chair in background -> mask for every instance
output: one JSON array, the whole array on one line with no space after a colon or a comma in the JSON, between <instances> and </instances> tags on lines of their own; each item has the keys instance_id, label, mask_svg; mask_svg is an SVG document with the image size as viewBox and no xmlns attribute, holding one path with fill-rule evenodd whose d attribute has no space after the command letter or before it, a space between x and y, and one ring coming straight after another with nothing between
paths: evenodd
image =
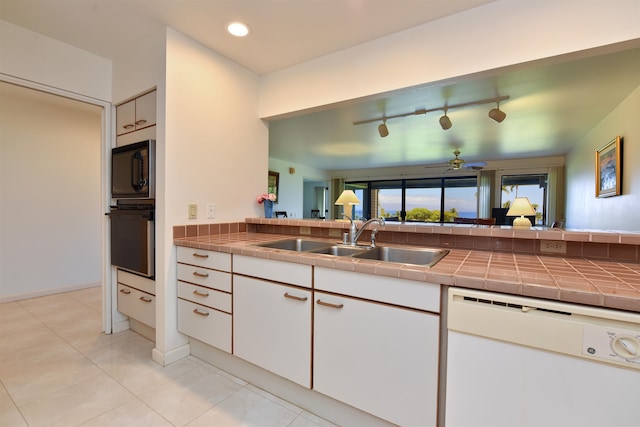
<instances>
[{"instance_id":1,"label":"chair in background","mask_svg":"<svg viewBox=\"0 0 640 427\"><path fill-rule=\"evenodd\" d=\"M274 213L276 218L287 218L287 212L285 211L275 211Z\"/></svg>"},{"instance_id":2,"label":"chair in background","mask_svg":"<svg viewBox=\"0 0 640 427\"><path fill-rule=\"evenodd\" d=\"M312 209L311 212L311 218L314 219L319 219L319 214L320 210L316 209Z\"/></svg>"}]
</instances>

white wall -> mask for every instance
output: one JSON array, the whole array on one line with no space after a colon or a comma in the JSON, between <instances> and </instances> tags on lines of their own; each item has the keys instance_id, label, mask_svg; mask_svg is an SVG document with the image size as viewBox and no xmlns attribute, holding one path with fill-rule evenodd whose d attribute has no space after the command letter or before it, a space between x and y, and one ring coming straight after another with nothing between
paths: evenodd
<instances>
[{"instance_id":1,"label":"white wall","mask_svg":"<svg viewBox=\"0 0 640 427\"><path fill-rule=\"evenodd\" d=\"M640 217L637 213L640 203L640 122L640 87L638 87L616 108L583 139L566 157L566 176L567 188L566 209L566 228L632 231L640 231ZM622 195L608 198L595 198L595 151L617 136L624 137Z\"/></svg>"},{"instance_id":2,"label":"white wall","mask_svg":"<svg viewBox=\"0 0 640 427\"><path fill-rule=\"evenodd\" d=\"M266 191L268 164L268 127L257 116L258 79L256 75L177 32L170 29L167 45L166 154L166 197L171 203L167 207L167 220L171 225L239 221L247 217L255 216L260 212L254 197ZM198 203L198 220L188 220L188 203ZM205 208L207 203L216 203L216 214L214 219L206 219Z\"/></svg>"},{"instance_id":3,"label":"white wall","mask_svg":"<svg viewBox=\"0 0 640 427\"><path fill-rule=\"evenodd\" d=\"M93 54L4 21L0 20L0 73L34 82L105 101L111 101L111 61Z\"/></svg>"},{"instance_id":4,"label":"white wall","mask_svg":"<svg viewBox=\"0 0 640 427\"><path fill-rule=\"evenodd\" d=\"M0 82L0 208L0 302L98 285L101 278L101 170L100 165L102 108Z\"/></svg>"},{"instance_id":5,"label":"white wall","mask_svg":"<svg viewBox=\"0 0 640 427\"><path fill-rule=\"evenodd\" d=\"M279 172L279 203L274 205L274 210L283 211L287 211L289 216L293 218L303 218L305 213L303 211L304 179L317 180L322 181L331 179L330 173L310 166L281 160L276 158L269 158L269 171ZM289 171L290 166L295 168L295 173L290 175ZM266 193L266 181L262 191ZM265 212L259 212L257 216L263 216ZM307 212L306 217L309 217Z\"/></svg>"},{"instance_id":6,"label":"white wall","mask_svg":"<svg viewBox=\"0 0 640 427\"><path fill-rule=\"evenodd\" d=\"M439 81L524 62L640 38L640 15L638 2L634 0L587 1L581 0L542 0L534 1L501 0L367 43L266 75L261 81L260 117L268 118L351 99L370 96L417 85Z\"/></svg>"},{"instance_id":7,"label":"white wall","mask_svg":"<svg viewBox=\"0 0 640 427\"><path fill-rule=\"evenodd\" d=\"M154 69L134 71L139 80L158 87L157 167L156 272L156 348L153 354L154 360L166 364L184 355L185 336L177 331L175 251L172 236L172 227L176 225L239 221L259 214L255 196L266 186L267 176L268 141L267 127L257 116L258 77L172 29L166 28L163 38L157 39L147 47L165 60ZM127 60L114 66L114 75L125 79L126 73L119 74L120 69L131 69L137 58L135 51ZM190 202L198 204L198 220L187 219L187 207ZM205 205L211 202L216 203L216 218L208 219L205 215Z\"/></svg>"}]
</instances>

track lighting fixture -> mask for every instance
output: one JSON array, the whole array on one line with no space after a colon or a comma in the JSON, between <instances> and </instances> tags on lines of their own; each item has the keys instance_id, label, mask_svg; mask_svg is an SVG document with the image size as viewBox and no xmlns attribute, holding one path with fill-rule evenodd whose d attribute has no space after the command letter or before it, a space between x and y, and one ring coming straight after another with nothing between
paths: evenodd
<instances>
[{"instance_id":1,"label":"track lighting fixture","mask_svg":"<svg viewBox=\"0 0 640 427\"><path fill-rule=\"evenodd\" d=\"M440 117L439 122L443 130L447 130L451 128L452 127L452 123L450 119L447 115L447 109L444 110L444 115Z\"/></svg>"},{"instance_id":2,"label":"track lighting fixture","mask_svg":"<svg viewBox=\"0 0 640 427\"><path fill-rule=\"evenodd\" d=\"M492 119L498 123L502 122L506 117L506 113L500 110L499 102L497 102L497 107L489 111L488 116Z\"/></svg>"},{"instance_id":3,"label":"track lighting fixture","mask_svg":"<svg viewBox=\"0 0 640 427\"><path fill-rule=\"evenodd\" d=\"M387 128L386 124L386 120L383 120L383 123L378 126L378 130L380 137L382 137L383 138L388 136L389 134L388 128Z\"/></svg>"},{"instance_id":4,"label":"track lighting fixture","mask_svg":"<svg viewBox=\"0 0 640 427\"><path fill-rule=\"evenodd\" d=\"M510 99L509 95L474 101L428 109L417 109L413 112L388 115L378 118L364 120L353 122L353 125L357 125L382 121L383 123L378 126L378 131L381 138L390 135L385 120L416 115L422 115L436 111L444 111L444 115L440 117L439 122L443 130L447 130L451 128L452 124L451 120L448 116L448 110L477 105L482 105L492 103L496 103L497 107L490 110L488 115L492 119L499 123L503 121L506 117L506 113L500 110L500 102Z\"/></svg>"}]
</instances>

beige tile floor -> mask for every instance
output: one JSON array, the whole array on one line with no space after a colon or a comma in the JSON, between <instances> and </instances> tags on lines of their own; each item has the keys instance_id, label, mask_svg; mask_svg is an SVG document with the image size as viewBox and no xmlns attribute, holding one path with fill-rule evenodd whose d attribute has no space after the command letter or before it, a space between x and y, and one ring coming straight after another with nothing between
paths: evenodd
<instances>
[{"instance_id":1,"label":"beige tile floor","mask_svg":"<svg viewBox=\"0 0 640 427\"><path fill-rule=\"evenodd\" d=\"M0 304L0 427L27 426L137 426L161 427L166 426L279 426L302 427L332 426L332 424L208 364L190 356L165 367L156 364L150 357L154 343L130 331L109 335L101 333L100 288L87 289L15 302Z\"/></svg>"}]
</instances>

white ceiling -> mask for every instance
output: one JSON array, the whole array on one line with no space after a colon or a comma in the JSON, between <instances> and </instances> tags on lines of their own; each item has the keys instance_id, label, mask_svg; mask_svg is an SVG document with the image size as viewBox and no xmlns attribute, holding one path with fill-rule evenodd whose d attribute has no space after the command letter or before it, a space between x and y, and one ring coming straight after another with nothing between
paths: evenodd
<instances>
[{"instance_id":1,"label":"white ceiling","mask_svg":"<svg viewBox=\"0 0 640 427\"><path fill-rule=\"evenodd\" d=\"M612 48L458 78L354 102L330 109L270 123L270 157L332 170L441 163L452 157L453 148L459 148L465 161L475 161L565 154L610 111L640 84L640 45L636 42ZM392 0L365 0L7 0L0 0L0 19L4 20L107 58L115 59L132 44L167 25L260 75L491 2L487 0ZM438 125L439 112L387 121L390 135L382 140L377 133L377 123L353 126L354 121L369 119L498 96L507 94L512 98L500 105L508 117L499 125L486 117L491 105L466 108L448 112L454 127L444 132ZM231 38L224 30L225 23L241 19L253 29L250 37L242 39Z\"/></svg>"},{"instance_id":2,"label":"white ceiling","mask_svg":"<svg viewBox=\"0 0 640 427\"><path fill-rule=\"evenodd\" d=\"M469 162L565 155L612 110L640 84L640 50L635 42L634 48L607 54L597 51L546 60L505 69L488 71L479 75L458 77L452 82L438 82L359 102L352 102L330 109L270 123L270 156L303 164L312 164L322 169L335 170L420 165L441 165L453 158L453 151L458 148L462 153L460 157ZM492 98L498 96L511 96L499 106L508 115L501 124L488 118L488 112L495 104L468 107L447 112L453 124L450 130L442 130L438 121L444 111L387 120L389 136L381 138L377 132L381 121L353 126L354 122L389 116Z\"/></svg>"}]
</instances>

